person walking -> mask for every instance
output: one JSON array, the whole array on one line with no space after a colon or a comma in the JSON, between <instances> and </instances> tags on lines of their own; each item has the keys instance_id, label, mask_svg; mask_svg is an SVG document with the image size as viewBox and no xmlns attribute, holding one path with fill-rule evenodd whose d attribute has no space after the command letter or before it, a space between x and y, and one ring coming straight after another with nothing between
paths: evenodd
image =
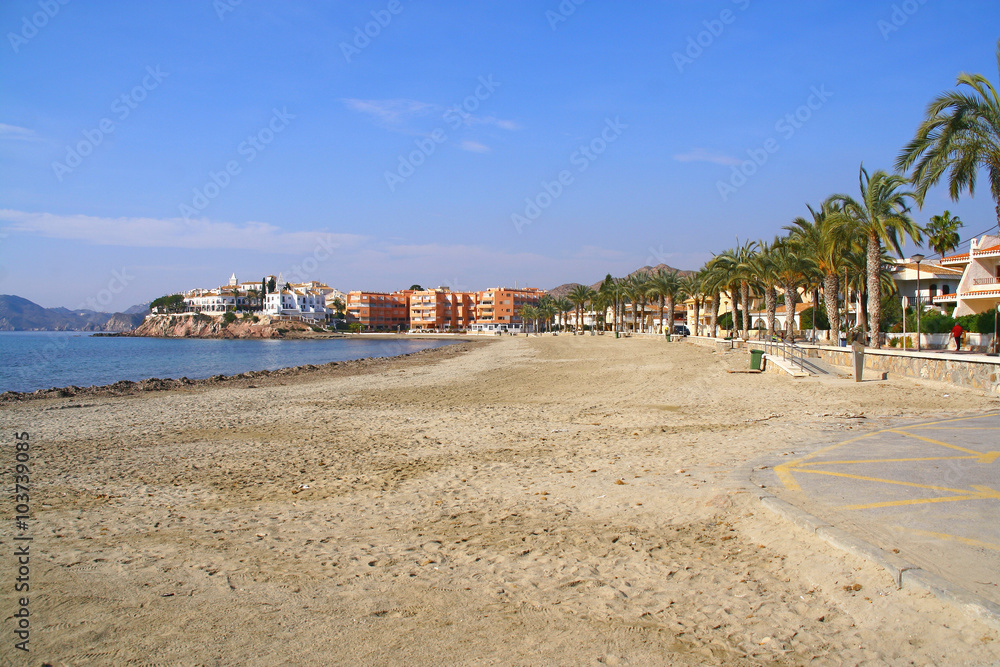
<instances>
[{"instance_id":1,"label":"person walking","mask_svg":"<svg viewBox=\"0 0 1000 667\"><path fill-rule=\"evenodd\" d=\"M955 339L956 347L956 352L960 351L961 345L961 338L964 332L964 331L961 325L956 323L951 332L952 337Z\"/></svg>"}]
</instances>

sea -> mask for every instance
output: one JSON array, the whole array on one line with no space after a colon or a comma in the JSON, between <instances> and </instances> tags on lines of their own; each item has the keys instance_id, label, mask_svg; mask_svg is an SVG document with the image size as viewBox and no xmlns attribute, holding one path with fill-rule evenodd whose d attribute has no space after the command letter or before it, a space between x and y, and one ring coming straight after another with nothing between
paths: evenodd
<instances>
[{"instance_id":1,"label":"sea","mask_svg":"<svg viewBox=\"0 0 1000 667\"><path fill-rule=\"evenodd\" d=\"M396 356L455 343L451 340L342 338L285 340L118 337L94 336L85 332L0 332L0 393L7 391L25 392L56 387L103 385L122 380L138 381L149 378L176 378L202 379L221 374L232 375L250 371L271 370L308 364L321 364L365 358Z\"/></svg>"}]
</instances>

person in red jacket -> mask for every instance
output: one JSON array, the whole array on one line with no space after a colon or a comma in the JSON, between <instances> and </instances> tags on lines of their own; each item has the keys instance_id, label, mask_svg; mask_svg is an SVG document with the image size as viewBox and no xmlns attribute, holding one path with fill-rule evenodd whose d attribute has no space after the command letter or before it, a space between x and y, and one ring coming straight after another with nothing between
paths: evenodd
<instances>
[{"instance_id":1,"label":"person in red jacket","mask_svg":"<svg viewBox=\"0 0 1000 667\"><path fill-rule=\"evenodd\" d=\"M952 337L955 339L956 347L956 352L960 351L961 345L961 338L964 332L964 331L961 325L956 323L951 332Z\"/></svg>"}]
</instances>

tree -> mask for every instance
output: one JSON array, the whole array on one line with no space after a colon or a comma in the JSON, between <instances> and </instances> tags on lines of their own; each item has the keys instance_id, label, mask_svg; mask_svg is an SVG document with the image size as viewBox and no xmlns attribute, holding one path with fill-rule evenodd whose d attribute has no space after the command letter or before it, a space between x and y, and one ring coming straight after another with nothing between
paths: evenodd
<instances>
[{"instance_id":1,"label":"tree","mask_svg":"<svg viewBox=\"0 0 1000 667\"><path fill-rule=\"evenodd\" d=\"M727 292L731 303L731 308L733 313L731 334L738 334L739 319L738 317L740 292L743 276L739 268L740 262L739 251L732 249L727 249L711 259L712 269L716 276L716 284L720 293Z\"/></svg>"},{"instance_id":2,"label":"tree","mask_svg":"<svg viewBox=\"0 0 1000 667\"><path fill-rule=\"evenodd\" d=\"M618 305L619 297L618 282L608 273L602 282L599 289L599 293L603 300L605 312L609 305L613 307L613 326L616 331L618 328Z\"/></svg>"},{"instance_id":3,"label":"tree","mask_svg":"<svg viewBox=\"0 0 1000 667\"><path fill-rule=\"evenodd\" d=\"M881 286L879 280L881 250L884 245L892 248L896 253L901 255L900 236L905 233L917 244L922 240L921 229L912 219L906 201L915 196L912 192L900 189L908 182L902 177L879 170L870 175L862 165L859 172L860 200L842 194L834 195L830 201L842 207L834 219L846 225L847 229L861 235L866 239L868 318L870 344L876 348L882 347L878 327L881 317Z\"/></svg>"},{"instance_id":4,"label":"tree","mask_svg":"<svg viewBox=\"0 0 1000 667\"><path fill-rule=\"evenodd\" d=\"M758 252L753 260L753 268L755 276L763 288L767 318L767 338L772 339L776 332L775 328L777 299L777 286L779 279L775 271L775 264L771 249L781 242L780 238L775 238L774 243L770 245L764 241L758 242Z\"/></svg>"},{"instance_id":5,"label":"tree","mask_svg":"<svg viewBox=\"0 0 1000 667\"><path fill-rule=\"evenodd\" d=\"M537 320L539 316L539 309L536 307L529 304L522 307L520 315L524 323L533 322L535 330L537 331Z\"/></svg>"},{"instance_id":6,"label":"tree","mask_svg":"<svg viewBox=\"0 0 1000 667\"><path fill-rule=\"evenodd\" d=\"M682 286L677 270L668 271L661 267L649 280L647 292L650 297L658 299L659 305L660 334L669 334L673 332L673 322L675 311L675 302L677 297L681 292ZM669 324L664 328L664 310L665 304L667 309L667 320Z\"/></svg>"},{"instance_id":7,"label":"tree","mask_svg":"<svg viewBox=\"0 0 1000 667\"><path fill-rule=\"evenodd\" d=\"M798 289L804 281L806 274L815 267L810 259L802 256L797 250L794 244L786 239L777 239L770 252L774 275L784 291L785 321L785 337L788 342L792 340L798 295Z\"/></svg>"},{"instance_id":8,"label":"tree","mask_svg":"<svg viewBox=\"0 0 1000 667\"><path fill-rule=\"evenodd\" d=\"M172 295L166 295L153 300L150 304L150 310L158 309L168 313L176 313L183 312L185 306L183 294L174 294Z\"/></svg>"},{"instance_id":9,"label":"tree","mask_svg":"<svg viewBox=\"0 0 1000 667\"><path fill-rule=\"evenodd\" d=\"M577 331L583 331L583 325L582 318L584 306L586 303L593 299L596 293L592 288L579 284L572 288L567 297L570 302L576 307L576 327Z\"/></svg>"},{"instance_id":10,"label":"tree","mask_svg":"<svg viewBox=\"0 0 1000 667\"><path fill-rule=\"evenodd\" d=\"M964 225L959 217L951 215L946 209L943 214L931 216L929 224L923 229L928 236L928 246L943 257L948 252L957 248L961 239L957 230Z\"/></svg>"},{"instance_id":11,"label":"tree","mask_svg":"<svg viewBox=\"0 0 1000 667\"><path fill-rule=\"evenodd\" d=\"M567 326L567 321L566 314L573 310L574 306L573 302L564 297L559 299L555 303L556 307L560 316L560 329L565 330Z\"/></svg>"},{"instance_id":12,"label":"tree","mask_svg":"<svg viewBox=\"0 0 1000 667\"><path fill-rule=\"evenodd\" d=\"M817 210L807 205L812 220L801 217L796 218L791 225L785 227L794 243L815 263L819 280L822 284L827 318L831 332L838 331L840 326L838 304L838 297L840 289L840 274L844 265L845 248L849 243L849 226L842 224L841 211L837 202L829 199ZM813 289L813 305L818 306L818 289Z\"/></svg>"},{"instance_id":13,"label":"tree","mask_svg":"<svg viewBox=\"0 0 1000 667\"><path fill-rule=\"evenodd\" d=\"M409 287L410 290L417 291L424 291L424 289L418 284L414 284Z\"/></svg>"},{"instance_id":14,"label":"tree","mask_svg":"<svg viewBox=\"0 0 1000 667\"><path fill-rule=\"evenodd\" d=\"M998 224L1000 224L1000 96L987 78L979 74L959 73L956 82L958 89L942 93L928 105L925 119L918 128L914 137L902 150L895 163L896 170L903 173L910 169L917 202L922 206L928 190L947 174L949 194L956 202L963 190L973 197L979 170L985 169L994 202ZM995 55L999 72L1000 68L1000 40L998 40Z\"/></svg>"},{"instance_id":15,"label":"tree","mask_svg":"<svg viewBox=\"0 0 1000 667\"><path fill-rule=\"evenodd\" d=\"M270 294L275 292L276 288L276 279L272 276L267 280L266 289L266 294Z\"/></svg>"},{"instance_id":16,"label":"tree","mask_svg":"<svg viewBox=\"0 0 1000 667\"><path fill-rule=\"evenodd\" d=\"M686 276L681 279L681 291L694 301L693 306L693 329L695 337L700 335L700 311L704 295L704 269Z\"/></svg>"},{"instance_id":17,"label":"tree","mask_svg":"<svg viewBox=\"0 0 1000 667\"><path fill-rule=\"evenodd\" d=\"M339 297L335 297L332 303L335 313L335 318L340 319L344 319L345 303Z\"/></svg>"}]
</instances>

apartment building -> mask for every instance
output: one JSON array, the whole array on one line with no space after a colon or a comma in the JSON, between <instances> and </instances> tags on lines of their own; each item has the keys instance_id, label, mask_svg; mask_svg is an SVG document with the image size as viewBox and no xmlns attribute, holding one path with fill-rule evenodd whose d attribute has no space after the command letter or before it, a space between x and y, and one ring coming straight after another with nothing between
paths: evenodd
<instances>
[{"instance_id":1,"label":"apartment building","mask_svg":"<svg viewBox=\"0 0 1000 667\"><path fill-rule=\"evenodd\" d=\"M445 287L434 289L416 291L411 294L409 312L410 328L414 330L435 330L440 331L468 329L475 322L477 294L472 292L453 292Z\"/></svg>"},{"instance_id":2,"label":"apartment building","mask_svg":"<svg viewBox=\"0 0 1000 667\"><path fill-rule=\"evenodd\" d=\"M482 291L477 293L475 323L469 328L474 330L489 331L520 331L522 327L521 310L525 305L537 306L545 291L537 288L518 288L497 287L492 289Z\"/></svg>"},{"instance_id":3,"label":"apartment building","mask_svg":"<svg viewBox=\"0 0 1000 667\"><path fill-rule=\"evenodd\" d=\"M955 293L933 296L934 305L955 305L954 317L986 312L1000 307L1000 235L984 235L978 239L971 239L969 252L942 258L939 263L945 267L952 267L963 271Z\"/></svg>"},{"instance_id":4,"label":"apartment building","mask_svg":"<svg viewBox=\"0 0 1000 667\"><path fill-rule=\"evenodd\" d=\"M414 290L401 290L390 293L361 291L356 290L348 292L346 302L347 320L349 324L357 322L361 324L364 330L371 331L404 331L410 327L410 300Z\"/></svg>"}]
</instances>

